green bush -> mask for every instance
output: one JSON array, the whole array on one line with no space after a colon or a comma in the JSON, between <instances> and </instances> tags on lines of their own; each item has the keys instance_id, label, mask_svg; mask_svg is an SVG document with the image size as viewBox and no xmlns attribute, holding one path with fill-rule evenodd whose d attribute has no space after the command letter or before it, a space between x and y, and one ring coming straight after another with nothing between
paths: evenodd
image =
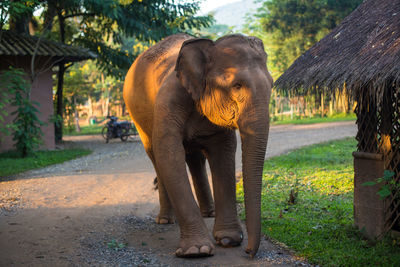
<instances>
[{"instance_id":1,"label":"green bush","mask_svg":"<svg viewBox=\"0 0 400 267\"><path fill-rule=\"evenodd\" d=\"M25 77L26 75L22 70L9 68L11 69L2 72L1 77L1 85L8 90L9 101L12 106L16 107L16 110L10 114L15 116L15 118L10 126L12 130L13 140L15 143L15 147L22 157L25 157L36 149L37 149L42 140L41 138L43 134L40 127L44 124L39 119L37 115L38 111L36 107L39 103L31 101L30 96L30 92L31 88L30 85Z\"/></svg>"}]
</instances>

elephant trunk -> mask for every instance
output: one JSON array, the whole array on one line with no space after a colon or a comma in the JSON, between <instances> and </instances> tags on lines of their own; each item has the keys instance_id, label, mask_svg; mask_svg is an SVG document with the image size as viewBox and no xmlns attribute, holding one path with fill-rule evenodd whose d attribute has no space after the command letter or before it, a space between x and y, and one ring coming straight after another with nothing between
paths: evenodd
<instances>
[{"instance_id":1,"label":"elephant trunk","mask_svg":"<svg viewBox=\"0 0 400 267\"><path fill-rule=\"evenodd\" d=\"M243 181L245 201L246 225L248 236L248 243L246 251L252 258L257 252L259 247L261 230L261 196L262 174L268 137L269 125L268 101L259 107L253 107L252 110L246 112L243 118L239 119L238 123L242 144L242 161Z\"/></svg>"}]
</instances>

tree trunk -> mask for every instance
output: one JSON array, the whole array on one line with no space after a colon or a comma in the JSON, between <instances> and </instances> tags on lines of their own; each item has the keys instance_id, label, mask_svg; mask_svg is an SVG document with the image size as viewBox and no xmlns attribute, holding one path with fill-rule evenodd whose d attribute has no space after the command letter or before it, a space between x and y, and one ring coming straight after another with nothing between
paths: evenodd
<instances>
[{"instance_id":1,"label":"tree trunk","mask_svg":"<svg viewBox=\"0 0 400 267\"><path fill-rule=\"evenodd\" d=\"M90 120L93 116L93 108L92 104L93 106L92 100L90 94L88 97L88 104L89 108L88 113L88 122L90 122Z\"/></svg>"},{"instance_id":2,"label":"tree trunk","mask_svg":"<svg viewBox=\"0 0 400 267\"><path fill-rule=\"evenodd\" d=\"M62 134L63 128L63 83L65 70L65 66L63 62L59 64L58 79L56 97L56 113L60 120L58 120L55 124L55 139L56 143L60 143L62 140L63 132Z\"/></svg>"},{"instance_id":3,"label":"tree trunk","mask_svg":"<svg viewBox=\"0 0 400 267\"><path fill-rule=\"evenodd\" d=\"M77 107L76 98L77 97L73 96L74 110L75 127L76 132L81 132L80 126L79 123L79 116Z\"/></svg>"},{"instance_id":4,"label":"tree trunk","mask_svg":"<svg viewBox=\"0 0 400 267\"><path fill-rule=\"evenodd\" d=\"M325 117L324 116L324 108L325 110L324 103L324 94L325 93L321 92L321 118Z\"/></svg>"},{"instance_id":5,"label":"tree trunk","mask_svg":"<svg viewBox=\"0 0 400 267\"><path fill-rule=\"evenodd\" d=\"M55 139L56 143L60 143L62 141L63 131L62 133L63 125L63 89L64 75L66 68L65 69L65 64L63 61L59 64L58 79L56 97L57 100L56 105L56 113L60 120L58 123L55 123ZM65 44L65 23L64 19L59 10L58 17L60 33L60 39L61 43Z\"/></svg>"},{"instance_id":6,"label":"tree trunk","mask_svg":"<svg viewBox=\"0 0 400 267\"><path fill-rule=\"evenodd\" d=\"M349 114L352 109L352 102L349 96L350 95L347 95L347 99L346 102L347 106L347 110L346 113Z\"/></svg>"},{"instance_id":7,"label":"tree trunk","mask_svg":"<svg viewBox=\"0 0 400 267\"><path fill-rule=\"evenodd\" d=\"M275 94L275 105L274 112L274 116L278 116L277 115L279 112L279 99L277 94Z\"/></svg>"},{"instance_id":8,"label":"tree trunk","mask_svg":"<svg viewBox=\"0 0 400 267\"><path fill-rule=\"evenodd\" d=\"M107 91L108 94L107 95L105 103L105 113L106 115L104 116L108 116L110 115L109 100L110 100L109 96L109 92Z\"/></svg>"},{"instance_id":9,"label":"tree trunk","mask_svg":"<svg viewBox=\"0 0 400 267\"><path fill-rule=\"evenodd\" d=\"M294 108L293 104L294 105L291 101L290 104L290 118L293 119Z\"/></svg>"}]
</instances>

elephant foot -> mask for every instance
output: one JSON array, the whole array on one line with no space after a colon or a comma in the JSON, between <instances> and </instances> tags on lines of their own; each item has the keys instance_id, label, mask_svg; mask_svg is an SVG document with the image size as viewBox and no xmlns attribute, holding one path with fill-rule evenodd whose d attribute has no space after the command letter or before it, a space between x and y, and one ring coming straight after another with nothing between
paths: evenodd
<instances>
[{"instance_id":1,"label":"elephant foot","mask_svg":"<svg viewBox=\"0 0 400 267\"><path fill-rule=\"evenodd\" d=\"M159 214L156 218L155 220L157 224L174 224L175 222L175 216L171 215L165 215Z\"/></svg>"},{"instance_id":2,"label":"elephant foot","mask_svg":"<svg viewBox=\"0 0 400 267\"><path fill-rule=\"evenodd\" d=\"M201 212L202 217L206 217L204 218L211 217L215 217L215 211L212 209L210 210L201 211Z\"/></svg>"},{"instance_id":3,"label":"elephant foot","mask_svg":"<svg viewBox=\"0 0 400 267\"><path fill-rule=\"evenodd\" d=\"M231 228L227 229L215 230L214 233L214 237L218 245L222 246L223 247L230 247L239 246L241 243L243 239L243 233L240 226L238 224L237 229L233 229Z\"/></svg>"},{"instance_id":4,"label":"elephant foot","mask_svg":"<svg viewBox=\"0 0 400 267\"><path fill-rule=\"evenodd\" d=\"M194 238L181 238L180 245L180 246L176 251L175 253L177 257L190 258L201 257L205 257L212 256L213 254L214 246L211 241L207 238L201 237L198 237Z\"/></svg>"}]
</instances>

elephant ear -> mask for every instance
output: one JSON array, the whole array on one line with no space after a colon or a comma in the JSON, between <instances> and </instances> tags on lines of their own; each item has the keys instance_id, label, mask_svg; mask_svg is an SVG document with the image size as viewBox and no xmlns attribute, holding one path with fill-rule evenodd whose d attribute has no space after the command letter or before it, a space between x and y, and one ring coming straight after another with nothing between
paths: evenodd
<instances>
[{"instance_id":1,"label":"elephant ear","mask_svg":"<svg viewBox=\"0 0 400 267\"><path fill-rule=\"evenodd\" d=\"M264 48L263 42L262 40L258 38L253 36L249 36L248 38L247 36L250 46L257 51L257 53L265 59L266 62L267 60L267 55Z\"/></svg>"},{"instance_id":2,"label":"elephant ear","mask_svg":"<svg viewBox=\"0 0 400 267\"><path fill-rule=\"evenodd\" d=\"M205 78L207 65L210 61L210 52L213 46L214 46L214 42L208 39L198 38L200 39L191 39L184 42L180 50L175 69L179 80L182 86L187 89L189 93L195 101L199 100L205 88L206 82Z\"/></svg>"}]
</instances>

